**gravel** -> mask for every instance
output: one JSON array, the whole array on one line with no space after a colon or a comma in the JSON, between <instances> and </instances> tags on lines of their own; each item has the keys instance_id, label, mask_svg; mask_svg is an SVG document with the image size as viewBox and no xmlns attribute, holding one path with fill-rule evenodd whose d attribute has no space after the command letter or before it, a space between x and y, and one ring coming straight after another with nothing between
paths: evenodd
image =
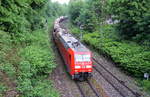
<instances>
[{"instance_id":1,"label":"gravel","mask_svg":"<svg viewBox=\"0 0 150 97\"><path fill-rule=\"evenodd\" d=\"M126 74L121 69L117 67L115 63L114 63L110 60L108 58L104 57L103 56L98 54L94 52L93 53L93 57L97 59L99 63L100 63L108 70L112 73L114 74L112 75L114 75L122 81L124 82L124 84L133 90L141 95L141 97L150 97L148 94L143 91L141 91L141 88L137 86L137 84L135 80L136 79L134 79ZM129 97L128 95L127 97Z\"/></svg>"}]
</instances>

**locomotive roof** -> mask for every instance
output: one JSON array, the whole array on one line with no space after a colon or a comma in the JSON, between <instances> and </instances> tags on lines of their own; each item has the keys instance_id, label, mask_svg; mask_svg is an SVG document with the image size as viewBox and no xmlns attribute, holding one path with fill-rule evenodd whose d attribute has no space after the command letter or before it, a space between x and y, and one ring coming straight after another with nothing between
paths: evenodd
<instances>
[{"instance_id":1,"label":"locomotive roof","mask_svg":"<svg viewBox=\"0 0 150 97\"><path fill-rule=\"evenodd\" d=\"M60 39L61 37L61 40L67 49L68 48L72 48L74 51L79 52L89 52L89 48L88 50L82 43L72 36L72 34L68 33L64 33L66 34L61 35Z\"/></svg>"}]
</instances>

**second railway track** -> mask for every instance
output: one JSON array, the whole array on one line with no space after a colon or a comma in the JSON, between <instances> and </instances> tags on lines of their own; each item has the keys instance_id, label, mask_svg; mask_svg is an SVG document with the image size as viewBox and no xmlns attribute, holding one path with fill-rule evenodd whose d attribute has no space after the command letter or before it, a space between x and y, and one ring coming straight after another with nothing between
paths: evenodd
<instances>
[{"instance_id":1,"label":"second railway track","mask_svg":"<svg viewBox=\"0 0 150 97\"><path fill-rule=\"evenodd\" d=\"M123 97L141 97L141 95L130 88L126 85L125 84L124 82L119 79L112 73L108 70L94 58L92 58L95 63L96 63L96 67L93 68L106 80L109 84L111 84L112 87L119 92L119 94Z\"/></svg>"}]
</instances>

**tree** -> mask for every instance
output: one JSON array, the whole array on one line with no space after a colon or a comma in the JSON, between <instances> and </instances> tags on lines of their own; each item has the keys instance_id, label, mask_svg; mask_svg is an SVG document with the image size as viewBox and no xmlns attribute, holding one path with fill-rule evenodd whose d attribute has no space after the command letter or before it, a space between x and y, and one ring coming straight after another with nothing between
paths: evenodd
<instances>
[{"instance_id":1,"label":"tree","mask_svg":"<svg viewBox=\"0 0 150 97\"><path fill-rule=\"evenodd\" d=\"M125 38L130 39L135 36L141 34L149 34L150 32L150 13L149 9L150 11L150 5L149 7L150 1L148 0L133 0L135 1L129 0L112 0L111 2L112 14L116 16L118 21L120 21L118 25L118 28L121 32L121 36L122 34Z\"/></svg>"},{"instance_id":2,"label":"tree","mask_svg":"<svg viewBox=\"0 0 150 97\"><path fill-rule=\"evenodd\" d=\"M72 24L76 25L80 22L76 19L80 16L80 13L83 7L84 3L82 0L72 0L71 2L70 0L69 7L69 15L71 23L74 23Z\"/></svg>"}]
</instances>

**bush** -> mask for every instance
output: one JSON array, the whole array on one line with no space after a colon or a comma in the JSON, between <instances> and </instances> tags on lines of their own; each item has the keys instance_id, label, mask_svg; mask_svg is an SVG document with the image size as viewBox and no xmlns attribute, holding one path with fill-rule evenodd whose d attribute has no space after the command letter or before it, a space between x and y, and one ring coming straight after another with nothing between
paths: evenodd
<instances>
[{"instance_id":1,"label":"bush","mask_svg":"<svg viewBox=\"0 0 150 97\"><path fill-rule=\"evenodd\" d=\"M2 84L0 82L0 97L2 97L2 95L7 89L7 87L6 87Z\"/></svg>"},{"instance_id":2,"label":"bush","mask_svg":"<svg viewBox=\"0 0 150 97\"><path fill-rule=\"evenodd\" d=\"M33 93L33 97L37 96L42 97L59 97L58 93L53 89L52 83L47 80L43 80L42 82L42 80L38 80L35 84L34 82L34 86L35 86L33 90L32 89Z\"/></svg>"},{"instance_id":3,"label":"bush","mask_svg":"<svg viewBox=\"0 0 150 97\"><path fill-rule=\"evenodd\" d=\"M44 29L40 29L35 31L30 34L29 40L27 40L25 39L24 43L28 42L26 41L31 41L25 47L20 50L19 54L22 59L19 65L18 66L18 74L19 72L18 79L18 88L17 86L18 91L22 94L22 97L58 97L58 93L53 89L53 87L49 81L50 80L46 80L46 79L51 71L52 71L52 69L56 67L56 64L54 62L54 55L51 48L49 48L50 44L49 46L48 34Z\"/></svg>"},{"instance_id":4,"label":"bush","mask_svg":"<svg viewBox=\"0 0 150 97\"><path fill-rule=\"evenodd\" d=\"M1 63L0 66L0 70L6 73L6 76L7 74L9 78L14 80L16 77L16 68L12 65L14 64L8 63Z\"/></svg>"},{"instance_id":5,"label":"bush","mask_svg":"<svg viewBox=\"0 0 150 97\"><path fill-rule=\"evenodd\" d=\"M63 12L57 12L63 9L62 8L58 6L60 5L55 3L54 6L51 1L47 0L21 0L23 1L15 0L3 0L1 1L0 2L0 16L1 14L0 21L0 25L1 23L0 30L0 71L4 72L10 79L10 81L12 81L16 83L17 90L21 97L59 97L58 93L54 89L50 80L46 80L49 74L56 65L54 62L54 55L52 50L50 47L49 38L48 27L51 27L56 16L57 16ZM0 92L4 89L0 87ZM0 95L0 96L4 96L5 95Z\"/></svg>"},{"instance_id":6,"label":"bush","mask_svg":"<svg viewBox=\"0 0 150 97\"><path fill-rule=\"evenodd\" d=\"M0 70L6 73L10 79L14 79L16 76L15 77L16 72L15 67L13 65L13 60L16 60L12 58L12 59L9 58L13 56L10 55L10 52L12 49L11 43L12 45L11 40L11 36L7 33L9 32L5 32L0 30Z\"/></svg>"},{"instance_id":7,"label":"bush","mask_svg":"<svg viewBox=\"0 0 150 97\"><path fill-rule=\"evenodd\" d=\"M146 80L138 80L140 86L144 88L143 89L149 93L150 95L150 90L149 92L150 88L150 81Z\"/></svg>"},{"instance_id":8,"label":"bush","mask_svg":"<svg viewBox=\"0 0 150 97\"><path fill-rule=\"evenodd\" d=\"M55 62L53 61L54 59L53 54L47 49L45 49L41 47L34 45L33 46L29 46L24 49L22 53L21 51L21 55L23 55L23 58L28 61L31 65L31 69L33 70L31 70L35 75L40 74L44 74L42 73L46 74L49 73L52 69L53 68L57 65L53 63Z\"/></svg>"},{"instance_id":9,"label":"bush","mask_svg":"<svg viewBox=\"0 0 150 97\"><path fill-rule=\"evenodd\" d=\"M81 32L81 30L76 27L72 26L74 27L70 27L71 31L69 31L73 34L78 38L80 38ZM83 31L82 33L84 33Z\"/></svg>"},{"instance_id":10,"label":"bush","mask_svg":"<svg viewBox=\"0 0 150 97\"><path fill-rule=\"evenodd\" d=\"M11 49L11 47L10 44L11 46L11 41L10 36L11 35L7 34L8 33L0 30L0 63L4 62L5 60L6 53Z\"/></svg>"},{"instance_id":11,"label":"bush","mask_svg":"<svg viewBox=\"0 0 150 97\"><path fill-rule=\"evenodd\" d=\"M142 78L144 73L149 73L150 75L150 52L149 48L145 47L143 47L133 42L129 41L118 41L118 38L112 38L108 36L106 31L106 33L102 33L96 32L95 33L85 34L83 38L83 41L89 45L94 48L99 52L107 56L111 57L114 62L117 63L117 66L121 67L123 71L124 71L130 75L141 79ZM150 81L145 80L143 81L140 80L139 82L141 87L143 87L144 90L150 92Z\"/></svg>"},{"instance_id":12,"label":"bush","mask_svg":"<svg viewBox=\"0 0 150 97\"><path fill-rule=\"evenodd\" d=\"M24 79L20 80L20 83L18 89L19 87L19 91L23 94L22 95L21 97L59 97L59 95L57 91L53 89L52 83L48 80L45 80L41 78L38 78L41 80L33 79Z\"/></svg>"},{"instance_id":13,"label":"bush","mask_svg":"<svg viewBox=\"0 0 150 97\"><path fill-rule=\"evenodd\" d=\"M69 5L69 15L71 22L72 23L77 25L79 22L77 19L80 15L80 11L82 10L84 2L83 4L83 1L79 0L74 1L72 0Z\"/></svg>"},{"instance_id":14,"label":"bush","mask_svg":"<svg viewBox=\"0 0 150 97\"><path fill-rule=\"evenodd\" d=\"M99 28L100 22L102 19L102 13L101 15L102 9L101 11L102 7L102 2L98 0L89 0L85 1L79 0L73 0L75 1L71 1L69 4L69 15L71 23L77 26L82 26L83 29L88 32L92 32L95 31L95 30L98 26Z\"/></svg>"},{"instance_id":15,"label":"bush","mask_svg":"<svg viewBox=\"0 0 150 97\"><path fill-rule=\"evenodd\" d=\"M143 77L144 72L145 73L149 73L150 75L150 52L148 48L145 48L140 46L135 43L126 41L121 41L123 42L116 41L110 38L107 38L103 36L100 35L102 34L96 33L93 33L89 34L85 34L83 38L85 42L95 48L99 51L104 53L105 54L110 55L114 62L119 63L119 66L123 68L124 70L125 71L134 76L139 77Z\"/></svg>"}]
</instances>

